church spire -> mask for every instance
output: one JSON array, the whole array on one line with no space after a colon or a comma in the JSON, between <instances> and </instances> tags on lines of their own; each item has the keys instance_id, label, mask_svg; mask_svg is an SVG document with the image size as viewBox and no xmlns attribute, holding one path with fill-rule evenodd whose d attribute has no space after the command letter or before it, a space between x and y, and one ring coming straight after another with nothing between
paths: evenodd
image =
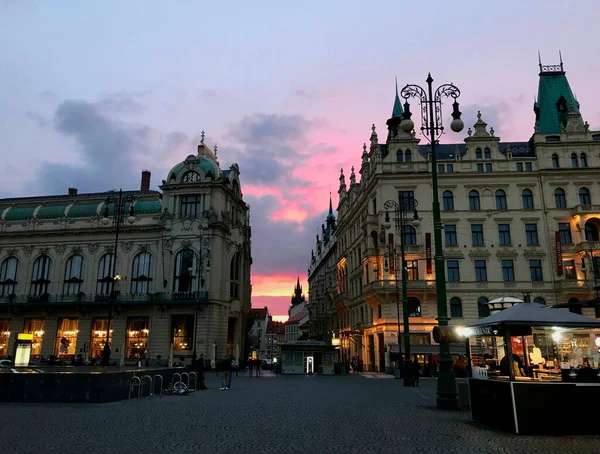
<instances>
[{"instance_id":1,"label":"church spire","mask_svg":"<svg viewBox=\"0 0 600 454\"><path fill-rule=\"evenodd\" d=\"M397 77L396 76L395 85L396 90L392 116L392 118L397 117L402 117L403 113L403 109L400 100L399 96L398 91Z\"/></svg>"}]
</instances>

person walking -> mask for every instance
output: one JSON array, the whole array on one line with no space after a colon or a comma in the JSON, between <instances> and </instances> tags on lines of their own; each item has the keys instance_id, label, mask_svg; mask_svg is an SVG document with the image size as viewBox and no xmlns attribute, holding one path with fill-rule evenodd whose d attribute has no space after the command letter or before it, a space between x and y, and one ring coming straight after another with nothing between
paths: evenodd
<instances>
[{"instance_id":1,"label":"person walking","mask_svg":"<svg viewBox=\"0 0 600 454\"><path fill-rule=\"evenodd\" d=\"M232 356L228 356L227 359L225 366L228 370L228 377L226 389L229 390L231 387L232 378L233 374L233 370L235 365L235 360Z\"/></svg>"},{"instance_id":2,"label":"person walking","mask_svg":"<svg viewBox=\"0 0 600 454\"><path fill-rule=\"evenodd\" d=\"M196 365L197 370L198 374L198 384L197 388L200 390L204 390L208 388L205 385L205 371L206 365L205 361L204 354L201 354L199 359L197 360Z\"/></svg>"},{"instance_id":3,"label":"person walking","mask_svg":"<svg viewBox=\"0 0 600 454\"><path fill-rule=\"evenodd\" d=\"M416 356L415 355L412 365L412 372L414 379L414 384L413 386L419 387L419 382L421 371L420 365L418 361Z\"/></svg>"}]
</instances>

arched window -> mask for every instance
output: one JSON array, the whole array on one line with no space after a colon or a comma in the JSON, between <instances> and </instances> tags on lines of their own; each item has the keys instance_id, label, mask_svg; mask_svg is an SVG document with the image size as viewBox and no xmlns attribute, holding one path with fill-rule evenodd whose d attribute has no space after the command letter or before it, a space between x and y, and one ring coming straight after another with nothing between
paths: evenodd
<instances>
[{"instance_id":1,"label":"arched window","mask_svg":"<svg viewBox=\"0 0 600 454\"><path fill-rule=\"evenodd\" d=\"M586 241L596 241L594 242L600 241L600 234L598 226L590 220L588 220L585 225L585 237Z\"/></svg>"},{"instance_id":2,"label":"arched window","mask_svg":"<svg viewBox=\"0 0 600 454\"><path fill-rule=\"evenodd\" d=\"M192 249L183 249L177 253L175 259L174 282L174 293L189 293L194 290L193 283L195 276L195 272L197 265L197 255Z\"/></svg>"},{"instance_id":3,"label":"arched window","mask_svg":"<svg viewBox=\"0 0 600 454\"><path fill-rule=\"evenodd\" d=\"M181 181L184 183L200 182L201 180L200 174L194 171L188 171L188 172L184 174Z\"/></svg>"},{"instance_id":4,"label":"arched window","mask_svg":"<svg viewBox=\"0 0 600 454\"><path fill-rule=\"evenodd\" d=\"M30 290L30 296L41 296L48 293L48 288L50 283L51 269L51 261L50 257L43 255L36 259L33 265L32 280Z\"/></svg>"},{"instance_id":5,"label":"arched window","mask_svg":"<svg viewBox=\"0 0 600 454\"><path fill-rule=\"evenodd\" d=\"M412 317L421 317L421 304L419 299L415 297L408 297L409 311L409 316Z\"/></svg>"},{"instance_id":6,"label":"arched window","mask_svg":"<svg viewBox=\"0 0 600 454\"><path fill-rule=\"evenodd\" d=\"M553 154L552 157L552 167L556 169L559 168L560 168L559 158L557 154Z\"/></svg>"},{"instance_id":7,"label":"arched window","mask_svg":"<svg viewBox=\"0 0 600 454\"><path fill-rule=\"evenodd\" d=\"M495 194L496 209L499 210L507 210L507 201L506 194L504 190L498 189Z\"/></svg>"},{"instance_id":8,"label":"arched window","mask_svg":"<svg viewBox=\"0 0 600 454\"><path fill-rule=\"evenodd\" d=\"M488 304L488 298L484 296L480 296L477 301L478 309L478 315L481 319L490 315L490 312Z\"/></svg>"},{"instance_id":9,"label":"arched window","mask_svg":"<svg viewBox=\"0 0 600 454\"><path fill-rule=\"evenodd\" d=\"M478 211L481 209L480 206L480 199L478 191L472 189L469 193L469 209L472 211Z\"/></svg>"},{"instance_id":10,"label":"arched window","mask_svg":"<svg viewBox=\"0 0 600 454\"><path fill-rule=\"evenodd\" d=\"M555 207L558 209L562 208L566 208L566 197L564 189L560 188L556 188L554 192L555 202Z\"/></svg>"},{"instance_id":11,"label":"arched window","mask_svg":"<svg viewBox=\"0 0 600 454\"><path fill-rule=\"evenodd\" d=\"M453 193L448 190L443 192L442 198L443 204L443 210L446 211L453 211L454 209L454 204Z\"/></svg>"},{"instance_id":12,"label":"arched window","mask_svg":"<svg viewBox=\"0 0 600 454\"><path fill-rule=\"evenodd\" d=\"M3 261L0 270L0 296L7 296L15 294L16 286L18 282L17 280L19 268L19 260L15 257L9 257Z\"/></svg>"},{"instance_id":13,"label":"arched window","mask_svg":"<svg viewBox=\"0 0 600 454\"><path fill-rule=\"evenodd\" d=\"M522 192L522 201L523 209L534 209L534 205L532 191L529 189L524 189Z\"/></svg>"},{"instance_id":14,"label":"arched window","mask_svg":"<svg viewBox=\"0 0 600 454\"><path fill-rule=\"evenodd\" d=\"M239 298L240 282L240 253L236 252L232 258L230 264L230 270L229 274L230 284L230 297L235 298Z\"/></svg>"},{"instance_id":15,"label":"arched window","mask_svg":"<svg viewBox=\"0 0 600 454\"><path fill-rule=\"evenodd\" d=\"M110 295L115 289L115 277L119 272L119 261L117 256L113 253L108 253L101 257L98 267L97 279L96 294L99 295Z\"/></svg>"},{"instance_id":16,"label":"arched window","mask_svg":"<svg viewBox=\"0 0 600 454\"><path fill-rule=\"evenodd\" d=\"M475 151L476 159L482 159L482 150L479 148L478 147Z\"/></svg>"},{"instance_id":17,"label":"arched window","mask_svg":"<svg viewBox=\"0 0 600 454\"><path fill-rule=\"evenodd\" d=\"M396 161L399 162L403 162L403 152L401 150L397 150L399 151L396 151Z\"/></svg>"},{"instance_id":18,"label":"arched window","mask_svg":"<svg viewBox=\"0 0 600 454\"><path fill-rule=\"evenodd\" d=\"M571 156L571 163L573 168L577 168L579 165L578 158L576 153L572 153Z\"/></svg>"},{"instance_id":19,"label":"arched window","mask_svg":"<svg viewBox=\"0 0 600 454\"><path fill-rule=\"evenodd\" d=\"M82 292L82 285L84 281L84 259L82 255L76 254L68 258L65 267L65 271L63 287L63 295L76 295Z\"/></svg>"},{"instance_id":20,"label":"arched window","mask_svg":"<svg viewBox=\"0 0 600 454\"><path fill-rule=\"evenodd\" d=\"M580 205L584 205L586 206L591 205L591 198L589 189L585 187L581 187L579 190L579 199Z\"/></svg>"},{"instance_id":21,"label":"arched window","mask_svg":"<svg viewBox=\"0 0 600 454\"><path fill-rule=\"evenodd\" d=\"M131 285L131 293L136 294L147 294L151 292L151 288L153 277L153 256L148 252L141 252L135 256L133 263Z\"/></svg>"},{"instance_id":22,"label":"arched window","mask_svg":"<svg viewBox=\"0 0 600 454\"><path fill-rule=\"evenodd\" d=\"M454 318L461 318L463 317L462 308L462 302L460 298L456 297L452 297L450 300L450 309L451 317Z\"/></svg>"},{"instance_id":23,"label":"arched window","mask_svg":"<svg viewBox=\"0 0 600 454\"><path fill-rule=\"evenodd\" d=\"M546 304L545 299L539 296L538 296L534 298L534 303L542 304L544 305Z\"/></svg>"},{"instance_id":24,"label":"arched window","mask_svg":"<svg viewBox=\"0 0 600 454\"><path fill-rule=\"evenodd\" d=\"M405 225L404 228L404 244L407 245L416 245L417 243L417 236L415 227L414 227L410 225Z\"/></svg>"},{"instance_id":25,"label":"arched window","mask_svg":"<svg viewBox=\"0 0 600 454\"><path fill-rule=\"evenodd\" d=\"M484 150L484 159L488 160L491 159L491 153L490 149L486 147Z\"/></svg>"},{"instance_id":26,"label":"arched window","mask_svg":"<svg viewBox=\"0 0 600 454\"><path fill-rule=\"evenodd\" d=\"M573 304L574 306L573 307L569 307L569 311L577 314L582 315L582 311L581 306L575 306L575 304L579 303L580 300L578 298L572 297L574 298L569 299L568 304L571 305Z\"/></svg>"},{"instance_id":27,"label":"arched window","mask_svg":"<svg viewBox=\"0 0 600 454\"><path fill-rule=\"evenodd\" d=\"M405 153L404 158L405 162L409 162L408 163L412 162L412 155L411 150L406 150Z\"/></svg>"},{"instance_id":28,"label":"arched window","mask_svg":"<svg viewBox=\"0 0 600 454\"><path fill-rule=\"evenodd\" d=\"M238 196L240 195L240 189L239 184L236 179L235 181L234 179L232 186L234 194Z\"/></svg>"}]
</instances>

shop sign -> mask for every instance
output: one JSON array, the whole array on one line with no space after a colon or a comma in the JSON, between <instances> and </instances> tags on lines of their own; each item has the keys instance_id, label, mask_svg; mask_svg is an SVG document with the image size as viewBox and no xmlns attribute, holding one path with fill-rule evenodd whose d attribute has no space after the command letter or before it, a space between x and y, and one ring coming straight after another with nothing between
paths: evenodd
<instances>
[{"instance_id":1,"label":"shop sign","mask_svg":"<svg viewBox=\"0 0 600 454\"><path fill-rule=\"evenodd\" d=\"M388 247L389 273L391 274L395 274L395 254L394 241L394 237L392 233L389 233L388 238L388 243L389 241Z\"/></svg>"},{"instance_id":2,"label":"shop sign","mask_svg":"<svg viewBox=\"0 0 600 454\"><path fill-rule=\"evenodd\" d=\"M557 272L558 277L563 275L563 266L562 247L560 239L560 232L556 231L555 234L556 262Z\"/></svg>"},{"instance_id":3,"label":"shop sign","mask_svg":"<svg viewBox=\"0 0 600 454\"><path fill-rule=\"evenodd\" d=\"M426 273L430 275L431 273L432 275L432 252L431 237L431 233L426 233L425 243L426 253Z\"/></svg>"},{"instance_id":4,"label":"shop sign","mask_svg":"<svg viewBox=\"0 0 600 454\"><path fill-rule=\"evenodd\" d=\"M468 328L469 330L469 335L472 336L477 336L492 335L493 333L491 327L477 327L475 328Z\"/></svg>"}]
</instances>

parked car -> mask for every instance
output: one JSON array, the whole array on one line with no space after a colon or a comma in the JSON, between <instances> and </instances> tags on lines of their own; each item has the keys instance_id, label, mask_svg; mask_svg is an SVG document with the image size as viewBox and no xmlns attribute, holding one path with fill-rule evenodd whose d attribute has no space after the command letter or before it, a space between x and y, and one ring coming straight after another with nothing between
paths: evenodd
<instances>
[{"instance_id":1,"label":"parked car","mask_svg":"<svg viewBox=\"0 0 600 454\"><path fill-rule=\"evenodd\" d=\"M0 362L0 367L12 367L13 364L11 360L7 359L1 359Z\"/></svg>"}]
</instances>

